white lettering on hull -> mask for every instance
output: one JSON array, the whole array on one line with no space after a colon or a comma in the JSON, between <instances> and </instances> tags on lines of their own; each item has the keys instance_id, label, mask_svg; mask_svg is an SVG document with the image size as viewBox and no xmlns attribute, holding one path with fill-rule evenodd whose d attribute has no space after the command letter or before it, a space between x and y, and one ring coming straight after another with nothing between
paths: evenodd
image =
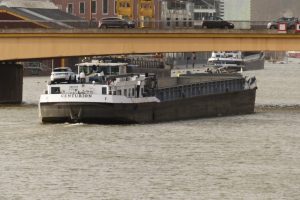
<instances>
[{"instance_id":1,"label":"white lettering on hull","mask_svg":"<svg viewBox=\"0 0 300 200\"><path fill-rule=\"evenodd\" d=\"M72 94L68 93L70 94L61 94L61 97L64 98L92 98L93 95L91 94L86 94L82 93L84 94L80 93L70 93Z\"/></svg>"}]
</instances>

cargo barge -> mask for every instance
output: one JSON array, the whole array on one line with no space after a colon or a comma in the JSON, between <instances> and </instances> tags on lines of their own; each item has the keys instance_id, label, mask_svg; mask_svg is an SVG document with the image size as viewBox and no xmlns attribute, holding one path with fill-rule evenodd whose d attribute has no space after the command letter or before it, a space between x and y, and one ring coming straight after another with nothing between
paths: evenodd
<instances>
[{"instance_id":1,"label":"cargo barge","mask_svg":"<svg viewBox=\"0 0 300 200\"><path fill-rule=\"evenodd\" d=\"M126 64L122 63L111 65L111 63L94 62L92 63L82 63L78 64L78 72L85 70L86 76L82 79L75 82L65 82L52 84L48 83L46 93L41 95L39 103L39 112L42 122L48 122L52 123L63 122L69 122L74 123L78 122L89 123L152 123L196 118L246 114L250 114L254 112L256 92L256 82L255 77L245 77L239 73L231 74L211 74L205 73L175 77L169 77L159 78L156 74L140 73L126 73Z\"/></svg>"}]
</instances>

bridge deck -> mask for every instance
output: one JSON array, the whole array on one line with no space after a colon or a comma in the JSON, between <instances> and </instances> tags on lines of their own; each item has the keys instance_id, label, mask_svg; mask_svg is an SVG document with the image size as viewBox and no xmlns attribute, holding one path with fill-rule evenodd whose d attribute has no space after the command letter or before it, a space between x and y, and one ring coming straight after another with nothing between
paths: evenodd
<instances>
[{"instance_id":1,"label":"bridge deck","mask_svg":"<svg viewBox=\"0 0 300 200\"><path fill-rule=\"evenodd\" d=\"M141 29L109 29L105 30L97 29L66 29L62 30L48 29L34 29L30 30L26 29L2 29L0 32L0 41L1 45L0 52L0 60L18 60L34 58L46 58L93 55L126 54L141 53L168 52L185 52L212 51L216 50L221 51L237 50L246 51L264 51L262 50L275 51L300 50L300 34L290 30L287 34L277 33L277 30L248 30L186 29L161 30Z\"/></svg>"}]
</instances>

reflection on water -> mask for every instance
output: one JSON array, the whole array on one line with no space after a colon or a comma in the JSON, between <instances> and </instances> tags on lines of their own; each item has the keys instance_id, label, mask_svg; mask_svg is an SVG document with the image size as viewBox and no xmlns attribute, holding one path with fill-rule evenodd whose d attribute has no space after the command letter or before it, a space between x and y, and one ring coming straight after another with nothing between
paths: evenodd
<instances>
[{"instance_id":1,"label":"reflection on water","mask_svg":"<svg viewBox=\"0 0 300 200\"><path fill-rule=\"evenodd\" d=\"M37 104L39 96L44 90L48 77L40 78L24 78L24 100L26 104L22 106L0 106L0 199L297 199L300 195L298 188L300 184L300 147L299 143L300 121L300 92L297 88L300 84L300 65L295 63L287 65L267 65L265 70L248 72L257 76L258 84L256 114L248 115L191 120L166 123L139 125L112 125L62 124L41 124L38 117Z\"/></svg>"}]
</instances>

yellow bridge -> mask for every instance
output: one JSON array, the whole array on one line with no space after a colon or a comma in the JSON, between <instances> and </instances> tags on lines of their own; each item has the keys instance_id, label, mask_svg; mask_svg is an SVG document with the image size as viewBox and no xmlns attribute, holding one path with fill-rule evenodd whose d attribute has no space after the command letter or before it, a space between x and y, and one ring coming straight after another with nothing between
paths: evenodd
<instances>
[{"instance_id":1,"label":"yellow bridge","mask_svg":"<svg viewBox=\"0 0 300 200\"><path fill-rule=\"evenodd\" d=\"M278 33L274 30L201 30L190 29L184 30L163 30L131 29L122 30L118 29L110 30L46 30L26 30L18 31L9 30L0 32L0 60L19 60L41 58L48 58L78 56L98 55L121 54L148 53L161 52L187 52L210 51L229 51L233 50L250 51L277 51L300 50L300 34L292 32L284 34Z\"/></svg>"}]
</instances>

